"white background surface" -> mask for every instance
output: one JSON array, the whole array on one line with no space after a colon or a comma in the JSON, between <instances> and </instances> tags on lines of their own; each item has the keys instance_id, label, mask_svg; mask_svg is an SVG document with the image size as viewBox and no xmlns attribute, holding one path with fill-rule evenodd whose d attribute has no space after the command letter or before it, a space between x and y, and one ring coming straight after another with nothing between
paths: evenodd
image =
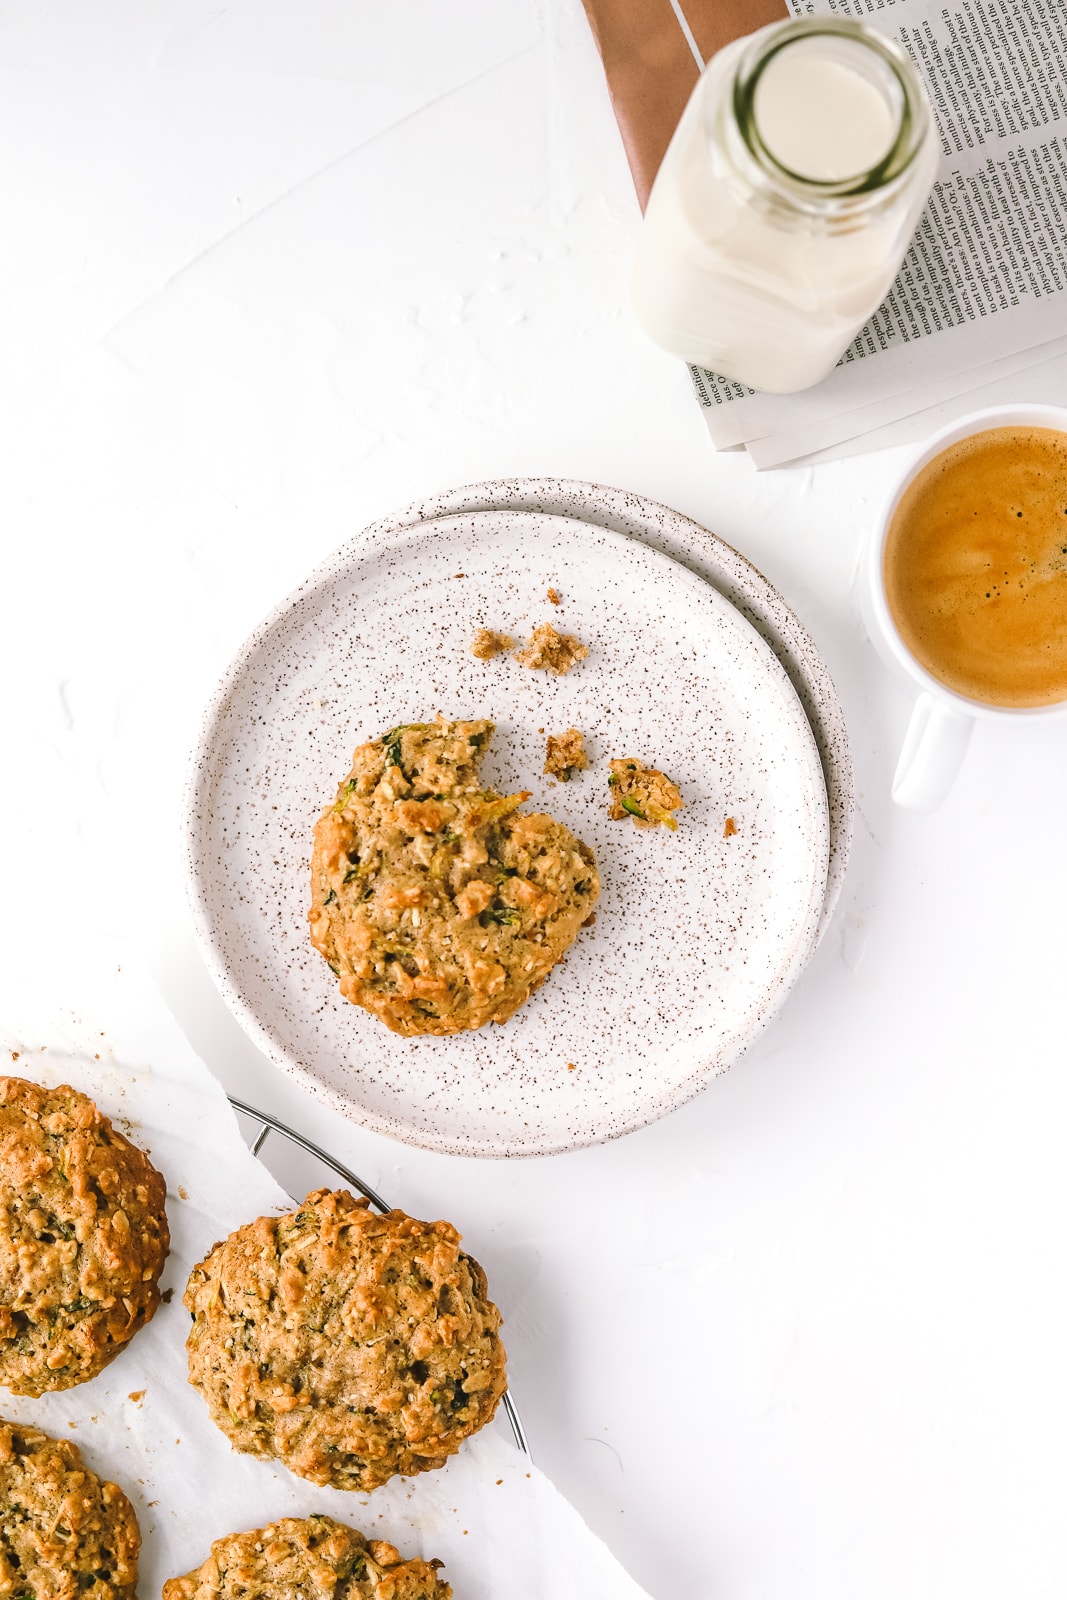
<instances>
[{"instance_id":1,"label":"white background surface","mask_svg":"<svg viewBox=\"0 0 1067 1600\"><path fill-rule=\"evenodd\" d=\"M0 410L2 414L3 938L63 965L102 932L136 933L190 1038L228 1087L294 1120L411 1211L452 1217L484 1264L507 1317L512 1375L537 1459L652 1595L741 1600L1062 1595L1066 1581L1063 1249L1065 758L1062 730L979 728L960 783L941 812L925 819L892 811L887 786L910 704L865 643L851 588L862 539L900 454L757 476L740 456L713 457L684 369L645 342L626 309L626 276L639 219L595 51L577 0L417 0L34 3L8 0L0 14ZM254 622L350 531L428 491L506 473L568 475L627 486L678 506L740 547L781 588L820 643L846 704L861 792L854 861L834 926L782 1015L739 1067L678 1115L618 1144L553 1160L507 1165L430 1156L375 1138L325 1112L257 1056L217 1001L190 940L176 834L187 753L209 688Z\"/></svg>"}]
</instances>

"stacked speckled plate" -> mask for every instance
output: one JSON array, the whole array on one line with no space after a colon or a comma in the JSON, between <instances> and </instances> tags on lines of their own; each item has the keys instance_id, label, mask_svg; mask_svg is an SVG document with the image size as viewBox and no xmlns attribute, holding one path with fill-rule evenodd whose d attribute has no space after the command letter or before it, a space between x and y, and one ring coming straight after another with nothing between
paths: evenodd
<instances>
[{"instance_id":1,"label":"stacked speckled plate","mask_svg":"<svg viewBox=\"0 0 1067 1600\"><path fill-rule=\"evenodd\" d=\"M649 500L592 485L538 479L479 484L420 503L367 529L322 566L254 632L211 702L196 757L188 805L188 861L194 917L208 964L230 1006L263 1051L333 1106L372 1129L441 1151L494 1156L549 1153L622 1135L679 1106L739 1056L778 1008L817 944L840 890L851 838L853 781L838 697L808 635L769 583L736 552L693 522ZM502 793L521 787L595 848L604 888L595 925L509 1024L445 1039L400 1039L341 997L305 935L310 827L347 767L352 747L397 722L426 720L439 710L450 716L489 715L498 729L483 772ZM688 800L676 835L607 820L603 766L610 755L636 755L671 772ZM482 664L468 652L474 628L487 625L520 637L547 615L591 645L591 657L565 679L526 671L506 657ZM594 766L566 787L542 777L544 734L574 725L586 732ZM544 598L550 584L564 599L557 613Z\"/></svg>"}]
</instances>

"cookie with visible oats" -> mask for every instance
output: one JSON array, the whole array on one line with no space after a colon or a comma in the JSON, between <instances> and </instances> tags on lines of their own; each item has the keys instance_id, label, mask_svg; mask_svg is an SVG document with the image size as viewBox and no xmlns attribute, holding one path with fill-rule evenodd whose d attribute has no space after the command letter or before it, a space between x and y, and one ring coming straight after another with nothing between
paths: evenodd
<instances>
[{"instance_id":1,"label":"cookie with visible oats","mask_svg":"<svg viewBox=\"0 0 1067 1600\"><path fill-rule=\"evenodd\" d=\"M215 1423L238 1450L278 1461L311 1482L349 1490L369 1491L400 1473L408 1475L441 1466L466 1438L491 1420L506 1385L499 1311L488 1298L484 1271L460 1246L460 1236L448 1222L420 1222L397 1210L379 1216L346 1191L314 1191L296 1213L249 1222L216 1246L191 1274L184 1301L194 1320L187 1342L190 1382L202 1393Z\"/></svg>"},{"instance_id":2,"label":"cookie with visible oats","mask_svg":"<svg viewBox=\"0 0 1067 1600\"><path fill-rule=\"evenodd\" d=\"M338 977L341 994L401 1034L447 1035L507 1021L549 974L589 919L600 892L593 852L552 816L520 812L526 792L504 797L480 784L477 768L494 728L489 720L438 721L403 725L357 748L351 772L315 825L312 864L311 940Z\"/></svg>"},{"instance_id":3,"label":"cookie with visible oats","mask_svg":"<svg viewBox=\"0 0 1067 1600\"><path fill-rule=\"evenodd\" d=\"M571 728L561 735L548 735L546 743L546 757L543 772L566 783L575 771L586 770L588 763L583 734L580 730Z\"/></svg>"},{"instance_id":4,"label":"cookie with visible oats","mask_svg":"<svg viewBox=\"0 0 1067 1600\"><path fill-rule=\"evenodd\" d=\"M396 1548L383 1540L368 1540L356 1530L323 1514L302 1518L283 1518L263 1528L234 1534L213 1541L209 1557L199 1569L163 1584L162 1600L286 1600L322 1596L334 1600L451 1600L452 1587L437 1576L441 1561L403 1560Z\"/></svg>"},{"instance_id":5,"label":"cookie with visible oats","mask_svg":"<svg viewBox=\"0 0 1067 1600\"><path fill-rule=\"evenodd\" d=\"M101 1480L85 1466L77 1446L71 1440L55 1440L37 1428L0 1421L0 1594L24 1600L135 1600L141 1537L134 1510L124 1493L115 1484Z\"/></svg>"},{"instance_id":6,"label":"cookie with visible oats","mask_svg":"<svg viewBox=\"0 0 1067 1600\"><path fill-rule=\"evenodd\" d=\"M154 1314L160 1302L158 1282L169 1248L164 1179L141 1150L118 1132L87 1096L66 1085L51 1090L21 1078L3 1076L0 1080L0 1382L15 1393L35 1396L71 1387L95 1377Z\"/></svg>"}]
</instances>

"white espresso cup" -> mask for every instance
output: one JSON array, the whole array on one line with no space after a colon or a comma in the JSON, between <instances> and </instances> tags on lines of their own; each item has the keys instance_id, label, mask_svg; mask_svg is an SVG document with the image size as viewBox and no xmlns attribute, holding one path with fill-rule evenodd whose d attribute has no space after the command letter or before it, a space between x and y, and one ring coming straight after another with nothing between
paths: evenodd
<instances>
[{"instance_id":1,"label":"white espresso cup","mask_svg":"<svg viewBox=\"0 0 1067 1600\"><path fill-rule=\"evenodd\" d=\"M1039 427L1067 434L1067 409L1053 406L1017 404L991 408L967 415L931 437L909 461L893 487L871 533L861 580L861 603L871 640L889 665L905 674L920 690L893 778L892 796L897 805L917 811L931 811L941 804L955 781L968 748L975 722L1014 722L1067 717L1067 701L1039 707L1012 708L976 701L951 690L916 660L903 641L888 606L884 576L884 554L889 528L900 500L916 476L945 449L970 436L1003 427Z\"/></svg>"}]
</instances>

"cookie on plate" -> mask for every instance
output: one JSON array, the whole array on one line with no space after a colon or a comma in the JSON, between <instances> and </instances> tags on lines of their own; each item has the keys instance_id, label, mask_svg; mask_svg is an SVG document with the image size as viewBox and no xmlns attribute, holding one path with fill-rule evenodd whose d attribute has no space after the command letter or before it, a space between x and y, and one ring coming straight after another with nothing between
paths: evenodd
<instances>
[{"instance_id":1,"label":"cookie on plate","mask_svg":"<svg viewBox=\"0 0 1067 1600\"><path fill-rule=\"evenodd\" d=\"M448 722L440 718L433 724L402 725L356 749L352 770L315 826L312 871L311 939L339 979L342 996L370 1011L397 1033L447 1035L507 1021L545 979L590 918L600 891L592 851L553 817L520 812L526 792L505 797L480 786L477 769L494 727L486 720Z\"/></svg>"},{"instance_id":2,"label":"cookie on plate","mask_svg":"<svg viewBox=\"0 0 1067 1600\"><path fill-rule=\"evenodd\" d=\"M51 1090L15 1076L0 1078L0 1383L16 1393L36 1396L76 1385L96 1376L154 1314L160 1302L158 1282L169 1247L164 1180L144 1153L115 1129L87 1096L66 1085Z\"/></svg>"},{"instance_id":3,"label":"cookie on plate","mask_svg":"<svg viewBox=\"0 0 1067 1600\"><path fill-rule=\"evenodd\" d=\"M330 1600L451 1600L452 1587L437 1576L440 1561L403 1560L395 1547L382 1540L368 1540L356 1530L323 1514L304 1518L283 1518L261 1529L229 1535L213 1542L208 1559L195 1571L164 1583L162 1600L266 1600L294 1600L298 1597L328 1596Z\"/></svg>"},{"instance_id":4,"label":"cookie on plate","mask_svg":"<svg viewBox=\"0 0 1067 1600\"><path fill-rule=\"evenodd\" d=\"M56 1440L36 1428L0 1421L0 1594L20 1600L132 1600L136 1593L140 1535L135 1513L125 1494L113 1483L102 1481L84 1465L78 1448L71 1440Z\"/></svg>"},{"instance_id":5,"label":"cookie on plate","mask_svg":"<svg viewBox=\"0 0 1067 1600\"><path fill-rule=\"evenodd\" d=\"M460 1248L460 1236L448 1222L419 1222L396 1210L380 1216L345 1190L312 1192L299 1210L281 1217L263 1217L236 1230L193 1269L183 1301L194 1319L187 1343L190 1382L203 1393L213 1420L238 1450L277 1460L316 1484L368 1491L400 1473L409 1475L442 1465L466 1437L491 1420L505 1387L505 1357L498 1331L501 1317L489 1298L482 1268Z\"/></svg>"}]
</instances>

